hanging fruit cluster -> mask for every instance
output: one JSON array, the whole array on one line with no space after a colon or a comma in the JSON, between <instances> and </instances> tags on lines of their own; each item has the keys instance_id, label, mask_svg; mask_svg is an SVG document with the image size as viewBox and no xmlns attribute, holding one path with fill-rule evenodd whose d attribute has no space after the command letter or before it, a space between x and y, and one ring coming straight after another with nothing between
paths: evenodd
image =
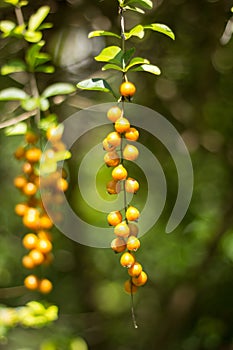
<instances>
[{"instance_id":1,"label":"hanging fruit cluster","mask_svg":"<svg viewBox=\"0 0 233 350\"><path fill-rule=\"evenodd\" d=\"M54 203L61 203L60 193L68 189L68 183L66 179L61 176L66 174L57 170L57 161L64 157L64 153L66 150L65 144L61 141L62 133L62 128L58 126L52 126L46 131L46 136L51 146L43 154L41 148L37 144L41 141L36 133L29 131L25 133L25 145L18 147L15 153L15 158L22 162L22 174L14 178L14 186L19 189L26 198L24 202L18 203L15 207L15 213L21 217L23 224L30 232L26 233L22 239L22 243L27 252L22 259L22 263L25 268L31 270L38 268L40 266L50 264L53 258L52 251L52 239L51 230L53 226L53 222L47 214L44 205L48 205L49 199L53 198ZM24 281L25 287L31 290L38 290L42 293L49 293L52 289L52 284L50 280L46 278L38 278L36 274L29 274ZM45 170L51 169L51 164L56 165L53 171L46 176L40 177L40 169ZM40 193L41 189L46 192L46 187L50 196L42 199ZM51 188L55 191L51 194ZM42 160L42 166L39 165Z\"/></svg>"},{"instance_id":2,"label":"hanging fruit cluster","mask_svg":"<svg viewBox=\"0 0 233 350\"><path fill-rule=\"evenodd\" d=\"M134 161L138 158L139 154L138 148L132 143L138 140L139 136L138 130L130 125L129 121L124 115L124 99L132 97L136 90L134 84L130 82L125 82L120 85L120 90L122 101L122 110L119 106L114 106L109 109L107 113L107 118L114 123L114 130L107 135L103 142L103 147L106 152L104 159L106 166L113 167L112 174L112 178L107 185L107 190L109 194L116 194L124 190L124 214L119 210L110 212L107 217L108 224L114 227L114 233L116 237L111 243L112 250L117 253L122 253L120 260L120 264L128 269L130 279L125 282L125 291L131 294L136 292L138 286L144 285L147 280L147 275L142 269L141 263L137 262L134 253L140 248L140 241L137 237L138 233L138 228L135 223L140 218L140 213L137 208L127 203L127 193L136 193L139 189L139 184L137 180L128 176L128 172L124 164L128 161Z\"/></svg>"}]
</instances>

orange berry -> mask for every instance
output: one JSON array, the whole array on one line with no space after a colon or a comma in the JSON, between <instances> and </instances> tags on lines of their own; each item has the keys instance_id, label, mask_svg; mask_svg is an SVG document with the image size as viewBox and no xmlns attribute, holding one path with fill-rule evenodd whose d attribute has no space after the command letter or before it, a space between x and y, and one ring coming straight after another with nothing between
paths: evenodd
<instances>
[{"instance_id":1,"label":"orange berry","mask_svg":"<svg viewBox=\"0 0 233 350\"><path fill-rule=\"evenodd\" d=\"M126 211L126 216L127 220L132 221L138 220L138 219L140 215L140 213L137 208L133 207L134 206L129 206L127 210Z\"/></svg>"},{"instance_id":2,"label":"orange berry","mask_svg":"<svg viewBox=\"0 0 233 350\"><path fill-rule=\"evenodd\" d=\"M132 161L136 160L138 157L139 153L138 149L134 146L129 144L127 144L124 149L123 151L123 155L124 159Z\"/></svg>"},{"instance_id":3,"label":"orange berry","mask_svg":"<svg viewBox=\"0 0 233 350\"><path fill-rule=\"evenodd\" d=\"M36 248L38 241L38 236L33 233L29 233L25 235L23 239L22 243L25 248L30 250Z\"/></svg>"},{"instance_id":4,"label":"orange berry","mask_svg":"<svg viewBox=\"0 0 233 350\"><path fill-rule=\"evenodd\" d=\"M121 137L119 133L115 131L110 133L107 136L107 141L110 146L117 147L121 144Z\"/></svg>"},{"instance_id":5,"label":"orange berry","mask_svg":"<svg viewBox=\"0 0 233 350\"><path fill-rule=\"evenodd\" d=\"M122 216L120 212L121 211L113 211L109 213L107 217L107 222L108 220L109 225L114 226L115 226L122 222Z\"/></svg>"},{"instance_id":6,"label":"orange berry","mask_svg":"<svg viewBox=\"0 0 233 350\"><path fill-rule=\"evenodd\" d=\"M126 81L124 82L120 85L120 90L119 88L121 96L127 97L131 97L135 94L136 90L136 89L135 85L131 82Z\"/></svg>"},{"instance_id":7,"label":"orange berry","mask_svg":"<svg viewBox=\"0 0 233 350\"><path fill-rule=\"evenodd\" d=\"M124 284L124 289L127 293L132 294L133 294L137 292L137 286L134 285L131 280L127 280Z\"/></svg>"},{"instance_id":8,"label":"orange berry","mask_svg":"<svg viewBox=\"0 0 233 350\"><path fill-rule=\"evenodd\" d=\"M146 273L143 270L138 277L133 277L132 280L133 284L137 285L135 286L140 286L144 285L147 281L148 278Z\"/></svg>"},{"instance_id":9,"label":"orange berry","mask_svg":"<svg viewBox=\"0 0 233 350\"><path fill-rule=\"evenodd\" d=\"M122 110L117 106L114 106L110 108L107 113L107 118L114 123L116 122L116 120L120 118L122 114Z\"/></svg>"},{"instance_id":10,"label":"orange berry","mask_svg":"<svg viewBox=\"0 0 233 350\"><path fill-rule=\"evenodd\" d=\"M135 238L138 234L139 230L137 225L133 223L128 223L128 224L130 231L130 236L135 236Z\"/></svg>"},{"instance_id":11,"label":"orange berry","mask_svg":"<svg viewBox=\"0 0 233 350\"><path fill-rule=\"evenodd\" d=\"M65 192L68 188L68 182L67 180L63 178L59 178L57 181L56 185L58 189L59 190Z\"/></svg>"},{"instance_id":12,"label":"orange berry","mask_svg":"<svg viewBox=\"0 0 233 350\"><path fill-rule=\"evenodd\" d=\"M127 241L127 249L130 251L137 251L140 247L140 243L139 239L134 236L129 236L128 240Z\"/></svg>"},{"instance_id":13,"label":"orange berry","mask_svg":"<svg viewBox=\"0 0 233 350\"><path fill-rule=\"evenodd\" d=\"M24 216L26 213L28 209L28 205L25 203L18 203L15 207L15 213L19 216Z\"/></svg>"},{"instance_id":14,"label":"orange berry","mask_svg":"<svg viewBox=\"0 0 233 350\"><path fill-rule=\"evenodd\" d=\"M33 259L30 256L26 255L24 256L23 256L22 260L22 264L25 268L29 269L33 269L35 266Z\"/></svg>"},{"instance_id":15,"label":"orange berry","mask_svg":"<svg viewBox=\"0 0 233 350\"><path fill-rule=\"evenodd\" d=\"M34 275L28 275L24 280L24 284L27 289L32 290L36 290L38 288L39 282L38 278Z\"/></svg>"},{"instance_id":16,"label":"orange berry","mask_svg":"<svg viewBox=\"0 0 233 350\"><path fill-rule=\"evenodd\" d=\"M38 140L38 136L32 131L27 131L25 135L25 141L29 144L33 144L37 142Z\"/></svg>"},{"instance_id":17,"label":"orange berry","mask_svg":"<svg viewBox=\"0 0 233 350\"><path fill-rule=\"evenodd\" d=\"M120 182L119 182L116 180L110 180L107 184L106 189L107 187L107 192L110 194L118 194L121 190L121 186Z\"/></svg>"},{"instance_id":18,"label":"orange berry","mask_svg":"<svg viewBox=\"0 0 233 350\"><path fill-rule=\"evenodd\" d=\"M116 225L114 229L114 234L121 237L128 237L130 232L130 230L126 222L127 221L122 221L122 222Z\"/></svg>"},{"instance_id":19,"label":"orange berry","mask_svg":"<svg viewBox=\"0 0 233 350\"><path fill-rule=\"evenodd\" d=\"M27 183L27 179L23 176L18 176L14 178L14 186L19 189L22 189Z\"/></svg>"},{"instance_id":20,"label":"orange berry","mask_svg":"<svg viewBox=\"0 0 233 350\"><path fill-rule=\"evenodd\" d=\"M27 162L23 164L22 169L23 173L28 175L32 173L33 171L33 167L31 163Z\"/></svg>"},{"instance_id":21,"label":"orange berry","mask_svg":"<svg viewBox=\"0 0 233 350\"><path fill-rule=\"evenodd\" d=\"M118 119L115 123L115 130L120 133L123 133L127 131L130 127L130 123L127 118L122 117Z\"/></svg>"},{"instance_id":22,"label":"orange berry","mask_svg":"<svg viewBox=\"0 0 233 350\"><path fill-rule=\"evenodd\" d=\"M138 181L130 177L128 177L125 182L125 188L126 192L131 193L136 193L139 189L139 185Z\"/></svg>"},{"instance_id":23,"label":"orange berry","mask_svg":"<svg viewBox=\"0 0 233 350\"><path fill-rule=\"evenodd\" d=\"M136 262L128 269L128 274L132 277L136 277L140 275L142 271L142 265L140 263Z\"/></svg>"},{"instance_id":24,"label":"orange berry","mask_svg":"<svg viewBox=\"0 0 233 350\"><path fill-rule=\"evenodd\" d=\"M25 154L25 150L24 147L20 146L16 149L16 150L14 154L15 158L19 160L24 158Z\"/></svg>"},{"instance_id":25,"label":"orange berry","mask_svg":"<svg viewBox=\"0 0 233 350\"><path fill-rule=\"evenodd\" d=\"M134 257L131 253L127 252L126 252L124 253L123 253L120 259L120 264L124 267L130 268L135 262L135 258Z\"/></svg>"},{"instance_id":26,"label":"orange berry","mask_svg":"<svg viewBox=\"0 0 233 350\"><path fill-rule=\"evenodd\" d=\"M122 237L118 237L114 239L111 243L111 247L114 252L117 253L123 252L126 248L126 244L124 239Z\"/></svg>"},{"instance_id":27,"label":"orange berry","mask_svg":"<svg viewBox=\"0 0 233 350\"><path fill-rule=\"evenodd\" d=\"M118 181L123 180L125 180L126 179L128 174L126 169L124 168L122 164L119 164L118 166L113 169L112 174L113 179Z\"/></svg>"},{"instance_id":28,"label":"orange berry","mask_svg":"<svg viewBox=\"0 0 233 350\"><path fill-rule=\"evenodd\" d=\"M30 196L31 196L35 195L37 191L37 187L34 183L30 182L28 182L28 184L27 182L23 188L23 191L25 195Z\"/></svg>"},{"instance_id":29,"label":"orange berry","mask_svg":"<svg viewBox=\"0 0 233 350\"><path fill-rule=\"evenodd\" d=\"M46 231L42 230L38 231L37 234L39 239L43 239L51 241L52 239L52 237L50 233Z\"/></svg>"},{"instance_id":30,"label":"orange berry","mask_svg":"<svg viewBox=\"0 0 233 350\"><path fill-rule=\"evenodd\" d=\"M53 224L52 220L46 215L45 214L43 215L39 218L39 225L40 229L48 229L52 228Z\"/></svg>"},{"instance_id":31,"label":"orange berry","mask_svg":"<svg viewBox=\"0 0 233 350\"><path fill-rule=\"evenodd\" d=\"M49 253L52 249L52 243L47 239L39 239L36 246L37 250L44 254L45 254Z\"/></svg>"},{"instance_id":32,"label":"orange berry","mask_svg":"<svg viewBox=\"0 0 233 350\"><path fill-rule=\"evenodd\" d=\"M115 166L119 165L120 161L120 159L118 153L115 151L111 151L113 152L109 152L105 154L104 159L106 165L110 167L115 167Z\"/></svg>"},{"instance_id":33,"label":"orange berry","mask_svg":"<svg viewBox=\"0 0 233 350\"><path fill-rule=\"evenodd\" d=\"M109 144L107 139L106 137L103 141L102 146L103 144L103 149L106 151L112 151L116 148L115 147Z\"/></svg>"},{"instance_id":34,"label":"orange berry","mask_svg":"<svg viewBox=\"0 0 233 350\"><path fill-rule=\"evenodd\" d=\"M46 136L48 140L52 143L54 143L60 141L62 137L63 131L63 126L61 125L57 125L59 126L53 126L49 127L47 131L46 132Z\"/></svg>"},{"instance_id":35,"label":"orange berry","mask_svg":"<svg viewBox=\"0 0 233 350\"><path fill-rule=\"evenodd\" d=\"M29 252L29 256L33 261L35 265L39 265L43 263L44 259L44 255L37 249L33 249Z\"/></svg>"},{"instance_id":36,"label":"orange berry","mask_svg":"<svg viewBox=\"0 0 233 350\"><path fill-rule=\"evenodd\" d=\"M139 137L139 133L137 129L133 127L131 127L126 131L125 135L124 135L127 140L133 141L137 141Z\"/></svg>"},{"instance_id":37,"label":"orange berry","mask_svg":"<svg viewBox=\"0 0 233 350\"><path fill-rule=\"evenodd\" d=\"M40 160L42 152L41 151L39 148L33 147L35 148L31 148L26 151L25 157L29 162L34 163L38 162Z\"/></svg>"},{"instance_id":38,"label":"orange berry","mask_svg":"<svg viewBox=\"0 0 233 350\"><path fill-rule=\"evenodd\" d=\"M49 280L45 278L43 279L39 282L39 291L44 294L50 293L53 287L53 286L50 280Z\"/></svg>"},{"instance_id":39,"label":"orange berry","mask_svg":"<svg viewBox=\"0 0 233 350\"><path fill-rule=\"evenodd\" d=\"M26 213L23 217L23 224L30 229L35 230L37 230L39 227L39 213L37 209L35 208L29 208Z\"/></svg>"}]
</instances>

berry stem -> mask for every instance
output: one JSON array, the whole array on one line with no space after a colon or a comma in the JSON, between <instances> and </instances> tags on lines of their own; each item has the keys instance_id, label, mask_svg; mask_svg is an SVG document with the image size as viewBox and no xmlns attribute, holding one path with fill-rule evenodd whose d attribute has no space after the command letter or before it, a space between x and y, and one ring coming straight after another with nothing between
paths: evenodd
<instances>
[{"instance_id":1,"label":"berry stem","mask_svg":"<svg viewBox=\"0 0 233 350\"><path fill-rule=\"evenodd\" d=\"M132 289L132 280L131 282L131 312L133 324L134 328L137 329L138 327L136 320L136 318L134 308L134 299Z\"/></svg>"}]
</instances>

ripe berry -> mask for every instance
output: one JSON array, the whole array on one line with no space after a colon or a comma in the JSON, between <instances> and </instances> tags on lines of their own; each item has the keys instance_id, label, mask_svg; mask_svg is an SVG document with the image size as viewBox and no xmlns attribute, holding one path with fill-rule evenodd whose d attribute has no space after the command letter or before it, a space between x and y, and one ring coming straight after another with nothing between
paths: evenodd
<instances>
[{"instance_id":1,"label":"ripe berry","mask_svg":"<svg viewBox=\"0 0 233 350\"><path fill-rule=\"evenodd\" d=\"M110 108L107 113L107 118L114 123L116 122L116 120L120 118L122 114L122 110L117 106L114 106Z\"/></svg>"},{"instance_id":2,"label":"ripe berry","mask_svg":"<svg viewBox=\"0 0 233 350\"><path fill-rule=\"evenodd\" d=\"M109 144L107 139L106 137L103 141L102 146L103 144L103 149L106 151L112 151L116 148L115 147Z\"/></svg>"},{"instance_id":3,"label":"ripe berry","mask_svg":"<svg viewBox=\"0 0 233 350\"><path fill-rule=\"evenodd\" d=\"M22 169L23 173L29 175L33 172L33 167L31 163L27 162L23 164Z\"/></svg>"},{"instance_id":4,"label":"ripe berry","mask_svg":"<svg viewBox=\"0 0 233 350\"><path fill-rule=\"evenodd\" d=\"M65 192L68 188L68 184L67 180L63 178L59 178L57 181L56 185L58 190Z\"/></svg>"},{"instance_id":5,"label":"ripe berry","mask_svg":"<svg viewBox=\"0 0 233 350\"><path fill-rule=\"evenodd\" d=\"M16 178L15 176L14 182L14 186L19 189L22 189L27 183L27 179L23 176L17 176Z\"/></svg>"},{"instance_id":6,"label":"ripe berry","mask_svg":"<svg viewBox=\"0 0 233 350\"><path fill-rule=\"evenodd\" d=\"M124 289L127 293L132 294L133 294L137 292L137 286L134 285L131 280L127 280L124 284Z\"/></svg>"},{"instance_id":7,"label":"ripe berry","mask_svg":"<svg viewBox=\"0 0 233 350\"><path fill-rule=\"evenodd\" d=\"M33 144L37 142L38 140L38 136L32 131L27 131L25 135L25 141L29 144Z\"/></svg>"},{"instance_id":8,"label":"ripe berry","mask_svg":"<svg viewBox=\"0 0 233 350\"><path fill-rule=\"evenodd\" d=\"M140 213L137 208L133 207L134 206L129 206L126 212L126 216L127 220L132 221L138 220L138 219L140 215Z\"/></svg>"},{"instance_id":9,"label":"ripe berry","mask_svg":"<svg viewBox=\"0 0 233 350\"><path fill-rule=\"evenodd\" d=\"M33 230L37 230L39 227L39 213L38 209L34 208L29 208L23 218L23 224L27 227Z\"/></svg>"},{"instance_id":10,"label":"ripe berry","mask_svg":"<svg viewBox=\"0 0 233 350\"><path fill-rule=\"evenodd\" d=\"M22 260L22 264L25 268L29 269L33 269L35 266L33 259L30 256L26 255L24 256L23 256Z\"/></svg>"},{"instance_id":11,"label":"ripe berry","mask_svg":"<svg viewBox=\"0 0 233 350\"><path fill-rule=\"evenodd\" d=\"M57 125L59 126L51 126L46 132L46 136L48 140L52 143L54 143L60 141L62 137L63 131L63 126L61 125Z\"/></svg>"},{"instance_id":12,"label":"ripe berry","mask_svg":"<svg viewBox=\"0 0 233 350\"><path fill-rule=\"evenodd\" d=\"M138 157L139 153L138 149L134 146L129 144L127 144L124 149L123 151L123 155L124 159L132 161L136 160Z\"/></svg>"},{"instance_id":13,"label":"ripe berry","mask_svg":"<svg viewBox=\"0 0 233 350\"><path fill-rule=\"evenodd\" d=\"M53 286L50 280L49 280L45 278L43 279L39 282L39 291L44 294L50 293L53 287Z\"/></svg>"},{"instance_id":14,"label":"ripe berry","mask_svg":"<svg viewBox=\"0 0 233 350\"><path fill-rule=\"evenodd\" d=\"M47 240L51 241L52 239L52 237L50 233L46 231L42 230L41 230L37 232L38 238L43 240Z\"/></svg>"},{"instance_id":15,"label":"ripe berry","mask_svg":"<svg viewBox=\"0 0 233 350\"><path fill-rule=\"evenodd\" d=\"M135 193L137 192L139 188L139 184L138 181L130 177L128 177L125 182L125 188L126 192L131 193Z\"/></svg>"},{"instance_id":16,"label":"ripe berry","mask_svg":"<svg viewBox=\"0 0 233 350\"><path fill-rule=\"evenodd\" d=\"M115 130L120 133L123 133L127 131L130 127L130 123L127 118L122 117L118 119L115 123Z\"/></svg>"},{"instance_id":17,"label":"ripe berry","mask_svg":"<svg viewBox=\"0 0 233 350\"><path fill-rule=\"evenodd\" d=\"M43 263L44 259L44 255L37 249L32 249L29 254L29 256L33 261L35 265L39 265Z\"/></svg>"},{"instance_id":18,"label":"ripe berry","mask_svg":"<svg viewBox=\"0 0 233 350\"><path fill-rule=\"evenodd\" d=\"M46 229L44 230L52 228L53 224L52 220L45 214L43 215L39 218L39 225L40 229Z\"/></svg>"},{"instance_id":19,"label":"ripe berry","mask_svg":"<svg viewBox=\"0 0 233 350\"><path fill-rule=\"evenodd\" d=\"M25 157L29 162L34 163L38 162L40 160L42 152L41 151L39 148L33 147L35 148L28 149L26 152Z\"/></svg>"},{"instance_id":20,"label":"ripe berry","mask_svg":"<svg viewBox=\"0 0 233 350\"><path fill-rule=\"evenodd\" d=\"M124 267L130 268L135 262L135 258L134 257L131 253L127 252L126 252L124 253L123 253L120 259L120 264Z\"/></svg>"},{"instance_id":21,"label":"ripe berry","mask_svg":"<svg viewBox=\"0 0 233 350\"><path fill-rule=\"evenodd\" d=\"M121 137L119 133L115 131L116 132L112 132L107 135L107 141L110 146L117 147L121 144Z\"/></svg>"},{"instance_id":22,"label":"ripe berry","mask_svg":"<svg viewBox=\"0 0 233 350\"><path fill-rule=\"evenodd\" d=\"M139 133L137 129L133 127L131 127L126 131L125 136L125 138L128 140L133 141L137 141L139 137Z\"/></svg>"},{"instance_id":23,"label":"ripe berry","mask_svg":"<svg viewBox=\"0 0 233 350\"><path fill-rule=\"evenodd\" d=\"M34 183L30 182L28 182L28 184L27 182L23 188L23 191L25 195L30 196L31 196L35 195L37 191L37 187Z\"/></svg>"},{"instance_id":24,"label":"ripe berry","mask_svg":"<svg viewBox=\"0 0 233 350\"><path fill-rule=\"evenodd\" d=\"M118 237L114 239L111 243L111 247L114 252L118 253L122 252L126 249L126 245L125 241L122 237Z\"/></svg>"},{"instance_id":25,"label":"ripe berry","mask_svg":"<svg viewBox=\"0 0 233 350\"><path fill-rule=\"evenodd\" d=\"M119 165L113 169L112 174L113 179L118 181L123 180L125 180L126 179L128 174L126 169L124 168L122 164Z\"/></svg>"},{"instance_id":26,"label":"ripe berry","mask_svg":"<svg viewBox=\"0 0 233 350\"><path fill-rule=\"evenodd\" d=\"M128 269L128 274L132 277L137 277L141 274L142 270L142 265L140 263L136 262Z\"/></svg>"},{"instance_id":27,"label":"ripe berry","mask_svg":"<svg viewBox=\"0 0 233 350\"><path fill-rule=\"evenodd\" d=\"M24 216L26 213L28 209L28 205L25 203L18 203L15 207L15 213L19 216Z\"/></svg>"},{"instance_id":28,"label":"ripe berry","mask_svg":"<svg viewBox=\"0 0 233 350\"><path fill-rule=\"evenodd\" d=\"M24 247L27 249L31 250L32 249L36 248L38 241L38 236L33 233L29 233L25 235L22 242Z\"/></svg>"},{"instance_id":29,"label":"ripe berry","mask_svg":"<svg viewBox=\"0 0 233 350\"><path fill-rule=\"evenodd\" d=\"M130 231L129 227L126 222L127 221L122 221L122 222L116 225L114 229L114 234L121 237L125 237L124 238L129 236Z\"/></svg>"},{"instance_id":30,"label":"ripe berry","mask_svg":"<svg viewBox=\"0 0 233 350\"><path fill-rule=\"evenodd\" d=\"M139 239L134 236L129 236L128 240L127 241L127 249L130 251L137 251L140 247L140 243Z\"/></svg>"},{"instance_id":31,"label":"ripe berry","mask_svg":"<svg viewBox=\"0 0 233 350\"><path fill-rule=\"evenodd\" d=\"M45 254L49 253L52 249L52 243L47 239L39 239L36 245L37 250L44 254Z\"/></svg>"},{"instance_id":32,"label":"ripe berry","mask_svg":"<svg viewBox=\"0 0 233 350\"><path fill-rule=\"evenodd\" d=\"M115 151L111 151L113 152L109 152L105 154L104 159L106 165L110 167L115 167L115 166L119 165L120 161L120 159L118 153Z\"/></svg>"},{"instance_id":33,"label":"ripe berry","mask_svg":"<svg viewBox=\"0 0 233 350\"><path fill-rule=\"evenodd\" d=\"M148 278L146 273L143 270L138 277L134 277L132 278L132 282L137 286L144 286L142 285L146 284Z\"/></svg>"},{"instance_id":34,"label":"ripe berry","mask_svg":"<svg viewBox=\"0 0 233 350\"><path fill-rule=\"evenodd\" d=\"M107 187L107 192L110 194L117 194L121 191L121 187L120 182L119 182L116 180L110 180L107 184L106 189Z\"/></svg>"},{"instance_id":35,"label":"ripe berry","mask_svg":"<svg viewBox=\"0 0 233 350\"><path fill-rule=\"evenodd\" d=\"M113 211L109 213L107 217L107 222L108 220L109 225L114 226L115 226L122 222L122 216L120 212L121 211Z\"/></svg>"},{"instance_id":36,"label":"ripe berry","mask_svg":"<svg viewBox=\"0 0 233 350\"><path fill-rule=\"evenodd\" d=\"M28 275L24 280L24 284L27 289L32 290L36 290L38 288L39 282L38 278L34 275Z\"/></svg>"},{"instance_id":37,"label":"ripe berry","mask_svg":"<svg viewBox=\"0 0 233 350\"><path fill-rule=\"evenodd\" d=\"M127 82L123 82L120 86L120 90L119 88L121 96L127 97L131 97L135 94L136 90L136 89L135 85L131 82L125 81Z\"/></svg>"},{"instance_id":38,"label":"ripe berry","mask_svg":"<svg viewBox=\"0 0 233 350\"><path fill-rule=\"evenodd\" d=\"M16 149L16 150L14 154L15 158L19 160L24 158L25 154L25 150L24 147L20 146Z\"/></svg>"}]
</instances>

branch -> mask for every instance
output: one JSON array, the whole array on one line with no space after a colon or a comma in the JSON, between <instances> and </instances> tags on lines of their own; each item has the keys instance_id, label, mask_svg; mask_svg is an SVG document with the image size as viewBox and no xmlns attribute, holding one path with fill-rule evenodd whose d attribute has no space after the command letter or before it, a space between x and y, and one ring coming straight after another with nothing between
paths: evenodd
<instances>
[{"instance_id":1,"label":"branch","mask_svg":"<svg viewBox=\"0 0 233 350\"><path fill-rule=\"evenodd\" d=\"M0 124L0 129L11 126L12 125L19 123L19 122L27 119L31 117L37 113L37 110L33 110L33 111L26 112L14 118L12 118L1 123Z\"/></svg>"}]
</instances>

